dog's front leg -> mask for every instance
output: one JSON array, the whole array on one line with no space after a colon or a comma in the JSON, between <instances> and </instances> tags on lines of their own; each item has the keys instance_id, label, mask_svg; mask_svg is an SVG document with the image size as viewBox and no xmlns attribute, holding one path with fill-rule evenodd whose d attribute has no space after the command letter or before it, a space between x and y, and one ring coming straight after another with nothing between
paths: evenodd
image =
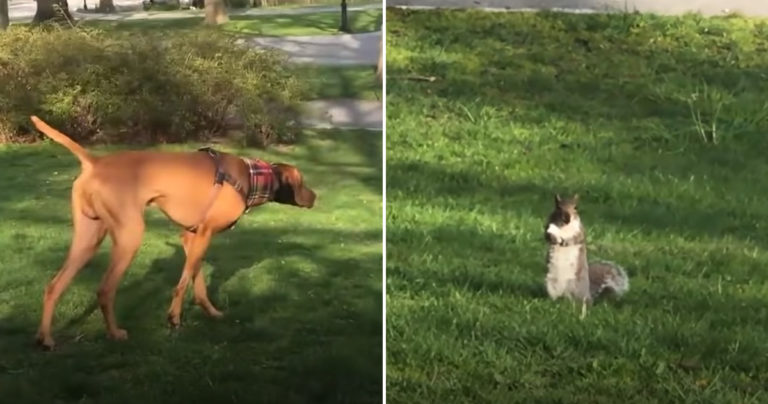
<instances>
[{"instance_id":1,"label":"dog's front leg","mask_svg":"<svg viewBox=\"0 0 768 404\"><path fill-rule=\"evenodd\" d=\"M201 267L202 262L200 262L194 276L194 295L195 301L206 313L208 315L214 318L219 318L223 316L223 313L217 309L210 301L207 294L207 289Z\"/></svg>"},{"instance_id":2,"label":"dog's front leg","mask_svg":"<svg viewBox=\"0 0 768 404\"><path fill-rule=\"evenodd\" d=\"M194 271L193 280L194 295L195 303L201 307L209 316L216 318L222 317L223 315L210 301L208 297L206 284L202 270L202 258L198 263ZM185 231L182 235L182 242L185 254L189 253L195 234L190 232Z\"/></svg>"}]
</instances>

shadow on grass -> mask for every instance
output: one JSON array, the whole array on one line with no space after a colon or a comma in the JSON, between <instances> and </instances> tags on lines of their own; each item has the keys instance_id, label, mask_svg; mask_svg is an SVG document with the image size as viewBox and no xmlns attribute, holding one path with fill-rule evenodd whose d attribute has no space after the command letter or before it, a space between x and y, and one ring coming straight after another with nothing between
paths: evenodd
<instances>
[{"instance_id":1,"label":"shadow on grass","mask_svg":"<svg viewBox=\"0 0 768 404\"><path fill-rule=\"evenodd\" d=\"M311 131L316 135L326 140L340 142L353 151L357 157L355 160L343 159L330 159L322 144L303 143L301 150L286 149L286 150L275 149L270 152L278 156L275 161L279 161L284 156L288 162L295 162L297 158L307 160L305 171L321 176L327 176L335 178L350 176L367 186L373 193L382 194L382 174L383 170L382 141L381 131L349 130L342 131L318 129Z\"/></svg>"},{"instance_id":2,"label":"shadow on grass","mask_svg":"<svg viewBox=\"0 0 768 404\"><path fill-rule=\"evenodd\" d=\"M33 199L40 194L41 188L45 189L46 194L53 193L56 197L67 196L69 191L58 186L52 186L50 182L52 178L58 177L65 172L75 172L68 167L76 165L76 157L62 153L54 152L52 147L45 150L11 146L12 149L0 150L0 180L5 188L0 195L0 216L5 217L9 212L5 212L4 208L21 201ZM70 188L71 183L65 185Z\"/></svg>"},{"instance_id":3,"label":"shadow on grass","mask_svg":"<svg viewBox=\"0 0 768 404\"><path fill-rule=\"evenodd\" d=\"M628 187L615 187L611 182L621 178L618 174L601 183L575 178L563 184L550 184L524 180L516 183L505 178L495 177L475 167L460 168L425 162L387 164L389 205L406 202L442 212L448 217L467 215L470 211L480 216L489 215L506 224L494 231L475 223L463 221L445 224L423 224L416 228L388 219L387 243L400 253L390 257L389 279L411 291L425 292L434 287L450 289L455 288L472 292L545 298L544 278L546 246L541 235L555 193L579 192L581 196L581 215L586 224L590 257L618 261L629 271L631 278L642 279L640 284L665 283L681 277L708 279L709 286L721 281L726 268L739 268L725 273L731 288L734 283L750 283L762 277L760 261L753 260L743 253L768 243L768 238L760 229L760 224L768 221L768 216L759 211L735 212L723 205L698 205L689 201L641 195ZM684 301L686 297L697 296L704 300L711 291L694 289L684 293L676 290L681 313L692 318L711 308L725 314L732 302L720 301L721 307L706 306L700 310L692 310ZM436 257L438 264L409 266L398 262L413 262L407 251L414 246L414 240L425 240L412 255ZM740 248L717 248L721 241L738 243ZM669 236L676 238L674 248L666 243ZM633 293L656 294L653 289ZM642 245L632 245L639 240L644 240ZM679 245L680 240L686 240L687 245Z\"/></svg>"},{"instance_id":4,"label":"shadow on grass","mask_svg":"<svg viewBox=\"0 0 768 404\"><path fill-rule=\"evenodd\" d=\"M614 185L623 181L630 182L618 168L611 177L598 182L593 179L574 177L562 182L542 183L526 180L517 183L501 177L496 178L476 166L463 167L449 166L424 162L401 162L387 165L389 193L420 200L427 204L452 209L462 206L475 206L480 212L498 215L514 213L540 218L543 224L551 208L553 194L579 193L581 197L581 211L590 224L621 226L628 233L636 232L669 233L691 238L706 237L713 235L726 236L743 241L768 243L768 237L759 231L760 223L768 223L768 214L761 210L734 212L729 206L719 205L707 200L674 199L665 195L648 195L630 188ZM690 175L690 171L684 167L669 174L682 178ZM707 158L696 154L680 158L703 161ZM718 185L725 188L731 184L724 182ZM708 170L709 165L705 161L702 170ZM712 171L721 171L726 168L718 167ZM762 193L761 189L755 189L756 194ZM626 208L629 200L632 209ZM704 183L708 189L712 183Z\"/></svg>"},{"instance_id":5,"label":"shadow on grass","mask_svg":"<svg viewBox=\"0 0 768 404\"><path fill-rule=\"evenodd\" d=\"M369 14L364 14L352 12L348 14L349 24L352 29L352 33L369 32L378 31L382 29L383 23L383 12L376 11L376 12Z\"/></svg>"},{"instance_id":6,"label":"shadow on grass","mask_svg":"<svg viewBox=\"0 0 768 404\"><path fill-rule=\"evenodd\" d=\"M375 76L375 67L367 66L332 67L326 66L312 66L296 65L293 70L297 76L306 80L309 86L307 99L318 99L351 98L369 100L381 100L382 82Z\"/></svg>"},{"instance_id":7,"label":"shadow on grass","mask_svg":"<svg viewBox=\"0 0 768 404\"><path fill-rule=\"evenodd\" d=\"M184 261L183 252L177 242L170 257L154 259L147 273L119 289L117 296L117 314L120 324L129 330L132 339L124 343L111 343L103 335L103 331L78 335L80 322L93 315L101 317L94 303L55 334L61 348L52 354L37 353L31 340L37 319L21 307L3 318L3 332L6 336L0 344L1 363L7 372L0 379L9 387L4 394L21 402L88 399L103 402L147 401L152 402L183 402L218 399L228 402L268 401L295 402L379 402L381 392L381 302L375 269L381 261L375 254L342 259L327 253L325 241L341 237L350 237L367 242L376 242L380 233L341 234L329 229L299 230L292 228L241 229L221 237L210 250L207 261L213 266L209 288L213 302L226 312L225 318L218 321L206 318L197 307L186 304L182 328L176 332L164 331L164 313ZM281 242L287 233L311 240L307 243ZM96 288L95 274L78 278ZM304 262L304 270L282 262ZM218 292L225 284L229 285L223 298ZM254 279L243 271L260 271ZM98 257L98 266L104 266L104 257ZM43 390L37 388L41 383L49 387ZM44 259L50 261L62 258L58 256Z\"/></svg>"}]
</instances>

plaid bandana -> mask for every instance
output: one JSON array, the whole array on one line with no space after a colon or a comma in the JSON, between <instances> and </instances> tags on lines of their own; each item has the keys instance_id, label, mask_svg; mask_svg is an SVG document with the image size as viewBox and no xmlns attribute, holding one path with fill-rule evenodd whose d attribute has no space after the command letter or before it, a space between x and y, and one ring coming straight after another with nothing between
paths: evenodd
<instances>
[{"instance_id":1,"label":"plaid bandana","mask_svg":"<svg viewBox=\"0 0 768 404\"><path fill-rule=\"evenodd\" d=\"M261 160L254 160L243 158L249 169L250 174L249 179L250 186L246 201L247 209L263 204L269 201L273 198L274 186L274 175L272 167L270 164Z\"/></svg>"}]
</instances>

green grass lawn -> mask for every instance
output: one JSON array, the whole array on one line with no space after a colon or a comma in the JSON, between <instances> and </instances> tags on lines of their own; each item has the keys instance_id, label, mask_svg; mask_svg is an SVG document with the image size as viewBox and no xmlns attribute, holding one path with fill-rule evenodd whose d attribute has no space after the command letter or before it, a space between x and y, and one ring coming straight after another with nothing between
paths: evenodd
<instances>
[{"instance_id":1,"label":"green grass lawn","mask_svg":"<svg viewBox=\"0 0 768 404\"><path fill-rule=\"evenodd\" d=\"M311 66L302 64L295 67L295 74L305 80L308 92L306 98L311 99L340 98L354 98L368 100L382 100L382 83L375 75L375 66Z\"/></svg>"},{"instance_id":2,"label":"green grass lawn","mask_svg":"<svg viewBox=\"0 0 768 404\"><path fill-rule=\"evenodd\" d=\"M319 195L312 211L271 204L250 211L233 230L217 236L207 254L204 269L213 302L226 313L222 321L211 320L187 299L180 331L169 331L164 316L184 261L177 229L156 210L150 208L143 245L117 292L116 309L119 322L129 331L130 339L122 344L107 340L101 315L94 303L97 287L108 261L108 242L75 280L59 304L54 323L57 352L43 353L32 342L40 315L42 290L64 259L70 239L69 193L72 180L79 170L77 160L58 144L0 146L0 246L0 384L4 401L18 403L80 402L85 403L179 403L220 402L364 403L381 402L381 301L381 137L364 131L310 131L299 146L273 148L269 151L220 149L271 160L291 162L302 168L307 182ZM192 150L198 145L164 146L164 149Z\"/></svg>"},{"instance_id":3,"label":"green grass lawn","mask_svg":"<svg viewBox=\"0 0 768 404\"><path fill-rule=\"evenodd\" d=\"M388 14L387 75L387 381L388 403L548 403L760 403L768 401L768 211L768 166L765 137L768 132L768 22L741 18L659 17L636 14L594 15L389 10ZM632 280L630 293L620 302L599 302L582 322L569 302L550 302L544 286L546 248L542 229L555 192L581 194L581 215L588 229L590 257L613 260L625 266Z\"/></svg>"},{"instance_id":4,"label":"green grass lawn","mask_svg":"<svg viewBox=\"0 0 768 404\"><path fill-rule=\"evenodd\" d=\"M217 28L227 33L239 35L281 36L326 35L339 34L340 18L340 13L328 12L321 12L310 14L282 15L230 15L230 21ZM85 20L79 24L83 26L123 32L132 32L152 30L181 30L200 29L203 23L203 18L201 14L190 11L190 17L178 18L167 18L155 17L151 19L140 19L115 21L93 20ZM350 11L348 15L351 31L355 33L372 32L380 29L382 22L382 10L363 10L361 11Z\"/></svg>"}]
</instances>

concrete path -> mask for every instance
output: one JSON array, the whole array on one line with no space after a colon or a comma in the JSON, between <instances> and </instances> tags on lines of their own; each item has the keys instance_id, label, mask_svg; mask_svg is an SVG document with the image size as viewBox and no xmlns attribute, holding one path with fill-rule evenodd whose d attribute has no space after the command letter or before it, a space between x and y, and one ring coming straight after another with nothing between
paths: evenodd
<instances>
[{"instance_id":1,"label":"concrete path","mask_svg":"<svg viewBox=\"0 0 768 404\"><path fill-rule=\"evenodd\" d=\"M276 48L286 52L293 62L326 65L370 65L372 77L378 60L381 32L360 34L325 36L286 37L254 37L242 40L251 46ZM347 99L333 99L331 100L316 100L305 103L302 124L307 127L318 128L333 128L383 130L383 105L381 101Z\"/></svg>"},{"instance_id":2,"label":"concrete path","mask_svg":"<svg viewBox=\"0 0 768 404\"><path fill-rule=\"evenodd\" d=\"M768 16L768 0L386 0L387 6L405 6L415 8L478 8L502 11L529 11L545 9L573 12L608 12L637 11L671 15L689 12L698 12L704 15L721 15L734 12L738 12L745 15L763 17Z\"/></svg>"},{"instance_id":3,"label":"concrete path","mask_svg":"<svg viewBox=\"0 0 768 404\"><path fill-rule=\"evenodd\" d=\"M267 47L281 50L288 54L292 61L300 63L308 63L324 65L369 65L374 66L378 63L380 41L382 33L380 31L370 33L343 35L321 36L271 37L252 37L242 40L250 45L261 47Z\"/></svg>"},{"instance_id":4,"label":"concrete path","mask_svg":"<svg viewBox=\"0 0 768 404\"><path fill-rule=\"evenodd\" d=\"M349 99L335 99L333 100L322 100L310 101L304 104L304 114L302 120L302 125L306 127L317 128L336 128L353 129L382 130L383 126L383 110L381 101L376 101Z\"/></svg>"}]
</instances>

